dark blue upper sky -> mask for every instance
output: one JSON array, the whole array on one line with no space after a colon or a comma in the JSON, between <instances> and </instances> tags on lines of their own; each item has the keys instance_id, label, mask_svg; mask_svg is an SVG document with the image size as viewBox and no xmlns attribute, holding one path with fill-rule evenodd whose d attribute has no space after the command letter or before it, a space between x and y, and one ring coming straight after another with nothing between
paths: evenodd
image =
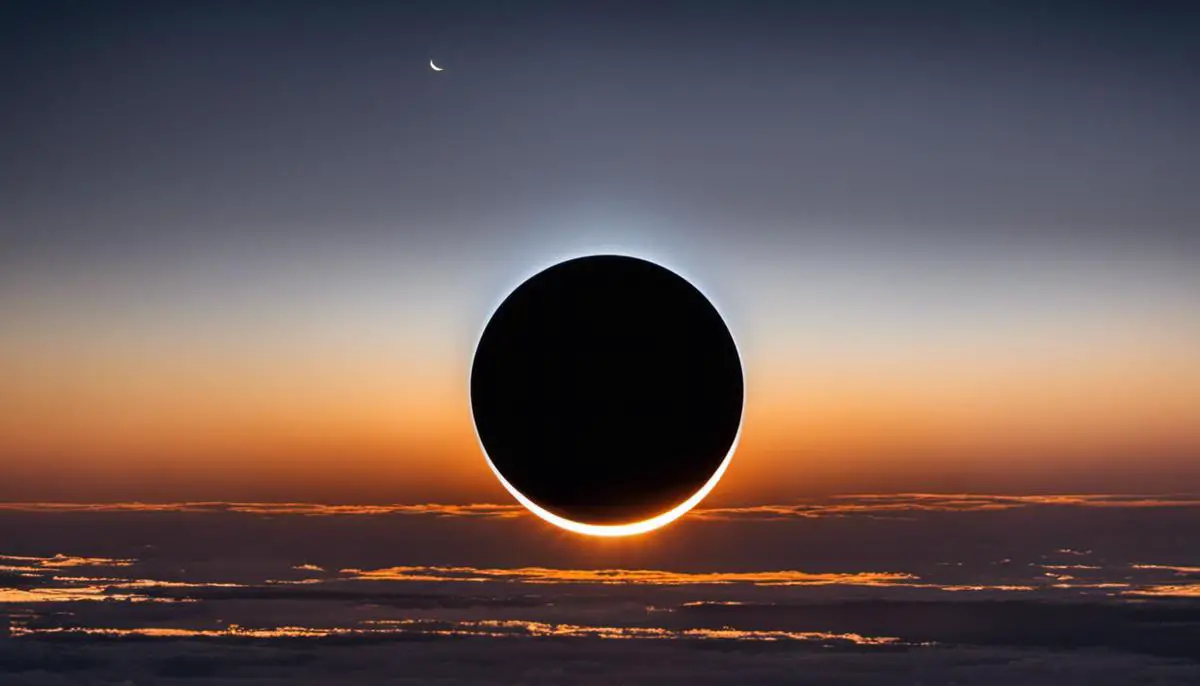
<instances>
[{"instance_id":1,"label":"dark blue upper sky","mask_svg":"<svg viewBox=\"0 0 1200 686\"><path fill-rule=\"evenodd\" d=\"M562 205L632 206L767 239L778 223L803 218L856 227L864 235L898 225L972 239L992 231L1025 231L1072 241L1126 241L1167 250L1194 246L1197 121L1198 11L1188 3L1041 2L967 3L813 2L729 3L7 2L0 23L0 131L0 185L9 260L26 252L136 251L160 243L252 245L312 233L348 240L365 231L399 232L412 245L466 241ZM437 79L425 64L431 57L447 68Z\"/></svg>"}]
</instances>

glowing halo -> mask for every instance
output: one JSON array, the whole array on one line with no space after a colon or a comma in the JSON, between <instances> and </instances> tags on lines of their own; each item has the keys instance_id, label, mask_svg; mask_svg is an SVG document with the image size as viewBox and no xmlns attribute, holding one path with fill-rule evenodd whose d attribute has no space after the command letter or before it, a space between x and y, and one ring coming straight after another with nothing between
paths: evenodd
<instances>
[{"instance_id":1,"label":"glowing halo","mask_svg":"<svg viewBox=\"0 0 1200 686\"><path fill-rule=\"evenodd\" d=\"M621 524L592 524L571 520L546 510L509 483L494 464L484 445L475 420L471 395L468 390L468 408L475 437L490 469L503 486L521 505L546 522L575 533L600 537L621 537L645 533L662 527L676 520L699 504L715 487L725 472L738 446L743 428L746 410L746 378L745 367L737 340L720 310L712 299L690 280L685 279L703 295L725 323L734 346L743 380L742 404L735 436L726 455L709 480L687 499L667 511L640 521ZM501 299L488 315L472 349L472 358L477 350L488 325L495 313L513 291L530 278L555 265L575 257L568 257L554 262L535 271L523 279ZM617 252L587 253L574 256L612 255L647 260L636 255ZM678 275L679 272L660 262L651 262ZM469 390L473 363L469 368L467 381Z\"/></svg>"}]
</instances>

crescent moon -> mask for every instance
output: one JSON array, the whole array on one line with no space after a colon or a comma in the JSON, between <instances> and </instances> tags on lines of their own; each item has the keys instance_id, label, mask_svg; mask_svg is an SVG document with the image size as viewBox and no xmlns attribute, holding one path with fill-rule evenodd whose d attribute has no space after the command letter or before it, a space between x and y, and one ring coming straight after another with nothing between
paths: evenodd
<instances>
[{"instance_id":1,"label":"crescent moon","mask_svg":"<svg viewBox=\"0 0 1200 686\"><path fill-rule=\"evenodd\" d=\"M430 60L429 65L434 71L440 72L444 70L443 68L439 67L435 64L433 60Z\"/></svg>"}]
</instances>

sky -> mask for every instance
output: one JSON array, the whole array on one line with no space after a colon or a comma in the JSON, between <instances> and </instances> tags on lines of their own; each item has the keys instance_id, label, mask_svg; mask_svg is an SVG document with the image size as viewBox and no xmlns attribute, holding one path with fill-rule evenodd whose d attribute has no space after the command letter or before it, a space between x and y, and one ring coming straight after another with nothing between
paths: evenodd
<instances>
[{"instance_id":1,"label":"sky","mask_svg":"<svg viewBox=\"0 0 1200 686\"><path fill-rule=\"evenodd\" d=\"M609 251L649 258L687 277L715 303L737 340L747 375L747 415L738 451L710 500L714 505L778 503L820 494L881 492L1156 493L1200 490L1200 168L1198 11L1186 3L888 3L878 2L596 3L5 2L0 28L0 499L12 501L227 500L345 503L508 503L474 440L466 383L474 344L490 312L521 280L563 258Z\"/></svg>"},{"instance_id":2,"label":"sky","mask_svg":"<svg viewBox=\"0 0 1200 686\"><path fill-rule=\"evenodd\" d=\"M22 686L106 683L301 683L776 684L1197 684L1200 602L1200 276L1200 92L1200 9L1187 2L884 2L880 0L703 2L164 2L22 0L0 3L0 682ZM524 279L557 261L593 252L629 254L659 262L693 282L722 313L741 351L748 393L738 448L717 488L683 518L640 536L597 538L558 529L528 512L497 483L476 440L468 405L469 361L490 312Z\"/></svg>"}]
</instances>

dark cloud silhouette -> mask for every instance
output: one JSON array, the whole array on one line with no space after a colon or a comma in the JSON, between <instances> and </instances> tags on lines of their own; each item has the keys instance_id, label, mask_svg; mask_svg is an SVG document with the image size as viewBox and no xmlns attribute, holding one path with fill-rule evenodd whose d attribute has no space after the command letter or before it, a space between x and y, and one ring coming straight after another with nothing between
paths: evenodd
<instances>
[{"instance_id":1,"label":"dark cloud silhouette","mask_svg":"<svg viewBox=\"0 0 1200 686\"><path fill-rule=\"evenodd\" d=\"M0 684L119 683L314 683L513 683L774 683L893 684L899 678L926 683L1125 684L1148 674L1164 685L1196 683L1195 645L1200 639L1200 556L1179 544L1200 532L1200 511L1190 497L909 495L834 498L786 507L711 508L648 537L599 543L554 533L536 519L502 506L392 506L368 508L297 504L11 505L0 510L0 634Z\"/></svg>"},{"instance_id":2,"label":"dark cloud silhouette","mask_svg":"<svg viewBox=\"0 0 1200 686\"><path fill-rule=\"evenodd\" d=\"M439 639L321 642L319 650L297 646L294 640L238 641L184 640L147 642L143 640L0 642L0 671L7 686L55 686L59 684L129 683L241 685L250 682L260 685L437 683L452 686L504 684L792 684L801 683L871 686L896 683L1060 686L1065 683L1123 686L1148 678L1163 686L1193 685L1200 676L1200 666L1177 660L1103 650L1065 651L965 647L917 650L801 648L771 644L711 644L683 641L614 641L596 638L557 640L477 639Z\"/></svg>"}]
</instances>

